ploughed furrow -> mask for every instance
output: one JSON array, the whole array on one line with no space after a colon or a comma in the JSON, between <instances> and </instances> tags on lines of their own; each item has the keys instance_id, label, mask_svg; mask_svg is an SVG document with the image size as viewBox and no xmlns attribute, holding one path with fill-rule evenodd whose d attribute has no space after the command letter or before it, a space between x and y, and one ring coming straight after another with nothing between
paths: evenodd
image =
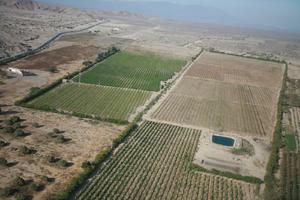
<instances>
[{"instance_id":1,"label":"ploughed furrow","mask_svg":"<svg viewBox=\"0 0 300 200\"><path fill-rule=\"evenodd\" d=\"M144 122L133 134L129 139L110 159L86 185L77 194L75 198L79 200L110 199L184 199L228 199L227 192L223 192L222 189L228 188L232 190L232 194L230 199L247 199L245 194L255 191L255 185L242 182L227 178L199 172L191 171L190 165L192 164L194 154L196 151L201 132L197 130L170 125L152 122Z\"/></svg>"}]
</instances>

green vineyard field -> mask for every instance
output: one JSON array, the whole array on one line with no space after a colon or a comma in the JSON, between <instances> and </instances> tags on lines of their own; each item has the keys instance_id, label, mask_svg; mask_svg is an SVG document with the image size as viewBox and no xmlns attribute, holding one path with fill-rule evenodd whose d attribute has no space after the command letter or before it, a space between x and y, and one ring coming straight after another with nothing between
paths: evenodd
<instances>
[{"instance_id":1,"label":"green vineyard field","mask_svg":"<svg viewBox=\"0 0 300 200\"><path fill-rule=\"evenodd\" d=\"M98 173L77 194L75 198L78 200L115 199L205 199L209 200L216 199L255 199L257 192L257 185L223 177L205 173L196 172L192 170L191 166L201 132L197 130L170 125L151 122L144 122L133 134L126 144L109 160L107 164L100 169Z\"/></svg>"},{"instance_id":2,"label":"green vineyard field","mask_svg":"<svg viewBox=\"0 0 300 200\"><path fill-rule=\"evenodd\" d=\"M122 52L114 55L102 62L98 64L90 70L86 71L87 72L81 74L80 78L80 82L103 85L119 87L138 89L152 91L158 91L160 88L160 81L165 81L171 78L174 74L174 73L179 71L185 63L185 61L173 59L165 58L149 54L137 54L126 52ZM74 81L79 81L79 76L74 78Z\"/></svg>"},{"instance_id":3,"label":"green vineyard field","mask_svg":"<svg viewBox=\"0 0 300 200\"><path fill-rule=\"evenodd\" d=\"M151 92L136 90L94 85L73 83L62 84L62 85L39 97L29 102L28 105L35 108L39 109L48 110L59 110L87 115L93 115L102 119L128 120L129 115L135 111L137 107L143 105L150 96Z\"/></svg>"},{"instance_id":4,"label":"green vineyard field","mask_svg":"<svg viewBox=\"0 0 300 200\"><path fill-rule=\"evenodd\" d=\"M281 167L281 189L282 199L300 199L300 190L299 186L300 180L300 153L288 152L284 152Z\"/></svg>"}]
</instances>

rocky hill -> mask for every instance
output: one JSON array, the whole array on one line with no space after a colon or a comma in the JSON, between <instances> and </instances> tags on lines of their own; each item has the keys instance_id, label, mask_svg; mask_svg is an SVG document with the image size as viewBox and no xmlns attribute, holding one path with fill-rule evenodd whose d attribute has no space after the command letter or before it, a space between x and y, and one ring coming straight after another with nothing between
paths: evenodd
<instances>
[{"instance_id":1,"label":"rocky hill","mask_svg":"<svg viewBox=\"0 0 300 200\"><path fill-rule=\"evenodd\" d=\"M96 21L103 18L97 13L95 12L84 11L77 9L49 5L31 0L0 0L0 58L3 58L19 52L26 51L37 46L46 41L51 37L60 32L72 30Z\"/></svg>"}]
</instances>

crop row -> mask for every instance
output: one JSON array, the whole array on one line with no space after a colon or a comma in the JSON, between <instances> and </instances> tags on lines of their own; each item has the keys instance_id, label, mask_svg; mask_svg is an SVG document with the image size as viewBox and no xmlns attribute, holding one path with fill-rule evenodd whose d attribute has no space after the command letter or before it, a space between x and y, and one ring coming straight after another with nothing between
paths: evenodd
<instances>
[{"instance_id":1,"label":"crop row","mask_svg":"<svg viewBox=\"0 0 300 200\"><path fill-rule=\"evenodd\" d=\"M154 112L151 117L155 119L177 123L209 128L230 131L236 131L242 133L248 133L256 135L265 135L270 132L274 116L271 115L272 111L270 108L247 104L239 104L218 100L211 100L203 99L171 93Z\"/></svg>"},{"instance_id":2,"label":"crop row","mask_svg":"<svg viewBox=\"0 0 300 200\"><path fill-rule=\"evenodd\" d=\"M125 52L121 52L96 65L90 70L87 71L79 76L75 77L73 81L78 81L86 83L94 84L98 84L110 86L119 87L138 89L152 91L158 91L160 88L160 82L165 81L171 78L174 74L174 72L178 72L184 64L185 62L181 60L160 57L155 55L147 54L141 54Z\"/></svg>"},{"instance_id":3,"label":"crop row","mask_svg":"<svg viewBox=\"0 0 300 200\"><path fill-rule=\"evenodd\" d=\"M150 92L144 91L109 87L93 85L73 83L66 83L39 97L29 102L28 105L38 109L40 109L64 111L72 113L78 113L86 115L93 115L104 119L108 119L127 120L130 114L134 112L138 106L143 105L150 95Z\"/></svg>"},{"instance_id":4,"label":"crop row","mask_svg":"<svg viewBox=\"0 0 300 200\"><path fill-rule=\"evenodd\" d=\"M151 122L144 122L133 134L126 144L114 155L108 163L99 170L98 174L94 176L90 182L76 195L76 199L80 200L87 199L185 199L254 199L257 191L256 185L209 174L201 173L196 173L190 168L200 135L200 131L170 125Z\"/></svg>"},{"instance_id":5,"label":"crop row","mask_svg":"<svg viewBox=\"0 0 300 200\"><path fill-rule=\"evenodd\" d=\"M276 104L277 100L278 93L276 89L243 85L228 83L224 82L214 81L205 80L193 77L185 76L181 81L176 87L177 88L173 91L177 94L181 94L189 96L196 97L203 99L215 100L219 99L223 101L228 101L228 102L244 104L249 104L263 106L271 106Z\"/></svg>"},{"instance_id":6,"label":"crop row","mask_svg":"<svg viewBox=\"0 0 300 200\"><path fill-rule=\"evenodd\" d=\"M300 182L300 154L298 153L289 152L285 152L283 156L283 160L281 166L281 179L282 199L300 199L300 186L299 188Z\"/></svg>"}]
</instances>

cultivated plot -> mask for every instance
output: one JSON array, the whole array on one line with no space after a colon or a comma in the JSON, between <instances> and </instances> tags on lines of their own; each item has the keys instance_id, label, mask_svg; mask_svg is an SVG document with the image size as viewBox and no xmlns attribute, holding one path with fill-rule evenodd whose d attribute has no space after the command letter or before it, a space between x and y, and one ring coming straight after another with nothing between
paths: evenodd
<instances>
[{"instance_id":1,"label":"cultivated plot","mask_svg":"<svg viewBox=\"0 0 300 200\"><path fill-rule=\"evenodd\" d=\"M193 159L201 133L197 130L164 124L149 122L145 122L135 132L130 140L112 158L86 186L77 194L76 199L80 200L93 199L250 199L255 199L257 192L257 185L204 173L196 172L191 169Z\"/></svg>"},{"instance_id":2,"label":"cultivated plot","mask_svg":"<svg viewBox=\"0 0 300 200\"><path fill-rule=\"evenodd\" d=\"M216 53L204 52L194 65L188 70L187 75L197 77L204 79L215 80L234 83L238 84L259 86L266 87L276 88L280 88L282 79L283 69L282 64L276 63L247 58L243 58L236 56L232 56Z\"/></svg>"},{"instance_id":3,"label":"cultivated plot","mask_svg":"<svg viewBox=\"0 0 300 200\"><path fill-rule=\"evenodd\" d=\"M300 178L299 170L300 166L300 153L289 152L285 152L283 155L282 159L281 170L281 185L280 190L281 188L282 199L300 199L300 190L299 186Z\"/></svg>"},{"instance_id":4,"label":"cultivated plot","mask_svg":"<svg viewBox=\"0 0 300 200\"><path fill-rule=\"evenodd\" d=\"M29 105L39 109L52 109L70 112L71 113L76 113L89 115L93 115L99 117L103 119L108 119L127 120L130 114L134 112L138 106L142 106L150 96L151 92L129 89L118 88L112 87L92 85L88 84L68 83L62 85L43 95L33 100L28 103Z\"/></svg>"},{"instance_id":5,"label":"cultivated plot","mask_svg":"<svg viewBox=\"0 0 300 200\"><path fill-rule=\"evenodd\" d=\"M96 84L119 87L138 89L152 91L158 91L160 88L160 82L165 81L171 78L174 74L174 73L179 71L185 63L185 61L162 57L150 54L146 54L125 52L121 52L114 55L100 63L80 76L80 81L85 83ZM79 81L79 76L74 78L74 81Z\"/></svg>"},{"instance_id":6,"label":"cultivated plot","mask_svg":"<svg viewBox=\"0 0 300 200\"><path fill-rule=\"evenodd\" d=\"M274 122L276 117L276 109L283 72L283 68L279 64L247 59L243 62L243 58L218 54L204 53L187 72L176 86L152 111L150 117L153 119L166 122L171 122L176 124L210 129L230 133L236 133L246 135L271 136L273 131ZM204 70L215 70L212 74L203 74ZM237 70L237 74L230 73ZM266 63L265 67L262 63ZM270 81L272 86L269 86ZM253 66L253 72L251 71Z\"/></svg>"}]
</instances>

